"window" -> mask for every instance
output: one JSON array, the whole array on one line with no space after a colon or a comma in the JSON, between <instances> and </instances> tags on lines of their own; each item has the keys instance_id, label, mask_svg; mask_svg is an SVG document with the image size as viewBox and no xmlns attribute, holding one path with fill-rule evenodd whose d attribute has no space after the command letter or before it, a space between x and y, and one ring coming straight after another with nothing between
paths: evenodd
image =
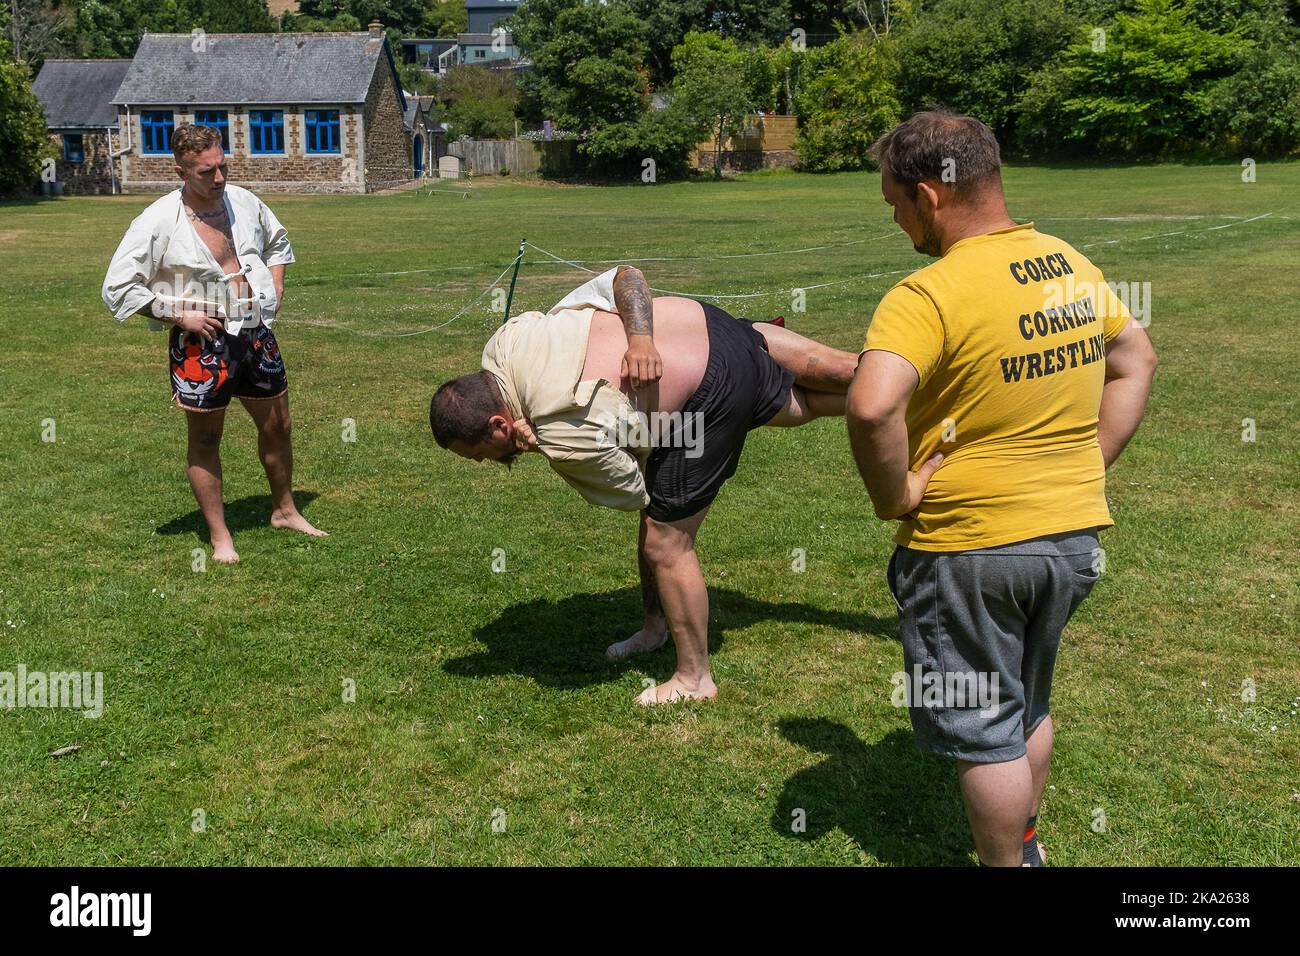
<instances>
[{"instance_id":1,"label":"window","mask_svg":"<svg viewBox=\"0 0 1300 956\"><path fill-rule=\"evenodd\" d=\"M142 150L143 154L165 154L171 152L170 140L174 125L172 111L143 111L141 115L141 128Z\"/></svg>"},{"instance_id":2,"label":"window","mask_svg":"<svg viewBox=\"0 0 1300 956\"><path fill-rule=\"evenodd\" d=\"M249 113L251 154L280 154L284 152L284 136L283 110L254 110Z\"/></svg>"},{"instance_id":3,"label":"window","mask_svg":"<svg viewBox=\"0 0 1300 956\"><path fill-rule=\"evenodd\" d=\"M195 125L209 126L220 131L222 147L225 152L230 153L228 112L224 110L195 111Z\"/></svg>"},{"instance_id":4,"label":"window","mask_svg":"<svg viewBox=\"0 0 1300 956\"><path fill-rule=\"evenodd\" d=\"M479 49L475 49L475 59L486 59L486 51Z\"/></svg>"},{"instance_id":5,"label":"window","mask_svg":"<svg viewBox=\"0 0 1300 956\"><path fill-rule=\"evenodd\" d=\"M341 153L339 110L308 110L305 115L306 125L306 153Z\"/></svg>"},{"instance_id":6,"label":"window","mask_svg":"<svg viewBox=\"0 0 1300 956\"><path fill-rule=\"evenodd\" d=\"M80 162L84 161L84 146L82 134L63 134L64 159L70 162Z\"/></svg>"}]
</instances>

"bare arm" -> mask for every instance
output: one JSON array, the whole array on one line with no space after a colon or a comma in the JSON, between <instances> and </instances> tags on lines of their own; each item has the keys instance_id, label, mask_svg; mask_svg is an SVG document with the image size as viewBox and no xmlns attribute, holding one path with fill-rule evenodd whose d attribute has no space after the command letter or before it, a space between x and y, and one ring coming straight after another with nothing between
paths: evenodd
<instances>
[{"instance_id":1,"label":"bare arm","mask_svg":"<svg viewBox=\"0 0 1300 956\"><path fill-rule=\"evenodd\" d=\"M891 352L872 350L862 356L848 394L846 414L850 443L858 469L870 496L877 516L885 520L901 518L918 508L929 480L943 459L941 454L933 455L916 473L909 470L909 445L906 417L907 406L919 382L917 372L908 361Z\"/></svg>"},{"instance_id":2,"label":"bare arm","mask_svg":"<svg viewBox=\"0 0 1300 956\"><path fill-rule=\"evenodd\" d=\"M1107 469L1117 459L1136 431L1143 417L1158 360L1153 347L1144 329L1135 321L1131 321L1124 331L1105 346L1105 378L1098 421L1098 440Z\"/></svg>"},{"instance_id":3,"label":"bare arm","mask_svg":"<svg viewBox=\"0 0 1300 956\"><path fill-rule=\"evenodd\" d=\"M278 305L283 303L284 281L285 265L283 264L269 266L269 271L272 276Z\"/></svg>"},{"instance_id":4,"label":"bare arm","mask_svg":"<svg viewBox=\"0 0 1300 956\"><path fill-rule=\"evenodd\" d=\"M638 268L620 265L613 280L614 304L623 324L628 341L628 349L622 363L621 376L629 378L634 389L660 381L663 369L662 360L653 342L653 297L644 276Z\"/></svg>"}]
</instances>

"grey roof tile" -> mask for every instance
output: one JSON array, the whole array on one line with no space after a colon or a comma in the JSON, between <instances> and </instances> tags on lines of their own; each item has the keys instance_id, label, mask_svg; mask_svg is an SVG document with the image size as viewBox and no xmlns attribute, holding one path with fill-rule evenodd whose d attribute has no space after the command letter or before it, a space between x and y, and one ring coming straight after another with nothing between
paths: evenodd
<instances>
[{"instance_id":1,"label":"grey roof tile","mask_svg":"<svg viewBox=\"0 0 1300 956\"><path fill-rule=\"evenodd\" d=\"M206 36L206 44L196 51L194 38L188 34L146 34L143 38L114 102L129 105L208 104L363 103L376 67L383 55L384 43L365 33L218 34Z\"/></svg>"},{"instance_id":2,"label":"grey roof tile","mask_svg":"<svg viewBox=\"0 0 1300 956\"><path fill-rule=\"evenodd\" d=\"M71 60L47 59L33 84L33 89L45 111L47 128L64 129L118 127L117 111L113 104L115 95L131 64L130 59L99 60Z\"/></svg>"}]
</instances>

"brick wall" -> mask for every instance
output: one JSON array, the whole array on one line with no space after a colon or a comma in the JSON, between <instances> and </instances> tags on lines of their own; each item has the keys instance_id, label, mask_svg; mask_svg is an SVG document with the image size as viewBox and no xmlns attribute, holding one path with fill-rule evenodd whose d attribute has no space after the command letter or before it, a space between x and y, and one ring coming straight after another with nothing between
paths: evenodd
<instances>
[{"instance_id":1,"label":"brick wall","mask_svg":"<svg viewBox=\"0 0 1300 956\"><path fill-rule=\"evenodd\" d=\"M111 193L112 176L108 133L104 131L67 131L71 133L79 132L82 137L84 160L80 162L70 162L64 159L64 134L56 132L49 134L56 151L56 179L64 183L64 193L75 195L94 195ZM114 141L115 148L121 148L120 143Z\"/></svg>"},{"instance_id":2,"label":"brick wall","mask_svg":"<svg viewBox=\"0 0 1300 956\"><path fill-rule=\"evenodd\" d=\"M284 153L279 155L252 155L247 107L205 103L204 109L224 109L228 111L230 143L228 170L231 181L255 192L353 193L364 192L365 185L361 176L363 123L360 104L280 104L265 107L284 111ZM172 154L148 155L142 154L139 112L133 108L129 117L120 108L118 121L124 130L130 122L133 150L122 162L123 191L128 192L164 193L178 186ZM336 109L340 112L341 153L328 155L310 154L305 151L305 109ZM194 122L194 107L171 107L176 125Z\"/></svg>"},{"instance_id":3,"label":"brick wall","mask_svg":"<svg viewBox=\"0 0 1300 956\"><path fill-rule=\"evenodd\" d=\"M386 61L386 57L382 56L373 76L364 109L365 159L364 181L366 191L392 188L413 179L413 143L404 126L400 97L392 72Z\"/></svg>"}]
</instances>

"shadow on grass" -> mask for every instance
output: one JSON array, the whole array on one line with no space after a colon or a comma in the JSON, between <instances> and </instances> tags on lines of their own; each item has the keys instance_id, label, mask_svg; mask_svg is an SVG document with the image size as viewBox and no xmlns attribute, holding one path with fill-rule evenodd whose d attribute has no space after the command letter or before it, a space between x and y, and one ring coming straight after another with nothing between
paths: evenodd
<instances>
[{"instance_id":1,"label":"shadow on grass","mask_svg":"<svg viewBox=\"0 0 1300 956\"><path fill-rule=\"evenodd\" d=\"M539 599L514 605L475 633L475 638L487 646L487 650L444 662L444 671L455 676L482 677L515 674L530 677L543 686L570 690L613 681L628 670L649 668L662 671L665 679L671 672L673 652L671 639L658 651L615 664L605 658L606 646L639 630L642 613L640 589L626 588L609 593L572 595L557 601ZM717 653L729 631L743 629L761 620L818 625L898 639L897 618L824 609L801 603L774 603L757 599L738 591L710 588L710 653Z\"/></svg>"},{"instance_id":2,"label":"shadow on grass","mask_svg":"<svg viewBox=\"0 0 1300 956\"><path fill-rule=\"evenodd\" d=\"M952 762L917 750L910 732L896 729L874 744L865 743L847 726L824 718L788 717L778 721L778 729L788 741L825 756L825 760L792 776L785 784L772 819L773 829L786 837L810 842L838 827L866 853L885 863L907 866L970 866L971 843ZM794 832L791 827L800 816L806 822L805 832Z\"/></svg>"},{"instance_id":3,"label":"shadow on grass","mask_svg":"<svg viewBox=\"0 0 1300 956\"><path fill-rule=\"evenodd\" d=\"M270 518L273 507L270 494L248 496L225 504L225 520L232 535L247 530L269 526ZM188 513L169 520L155 529L157 534L168 535L196 534L205 541L209 538L207 526L200 510L196 509ZM307 491L294 491L294 498L300 512L305 514L307 506L318 497L318 493Z\"/></svg>"}]
</instances>

